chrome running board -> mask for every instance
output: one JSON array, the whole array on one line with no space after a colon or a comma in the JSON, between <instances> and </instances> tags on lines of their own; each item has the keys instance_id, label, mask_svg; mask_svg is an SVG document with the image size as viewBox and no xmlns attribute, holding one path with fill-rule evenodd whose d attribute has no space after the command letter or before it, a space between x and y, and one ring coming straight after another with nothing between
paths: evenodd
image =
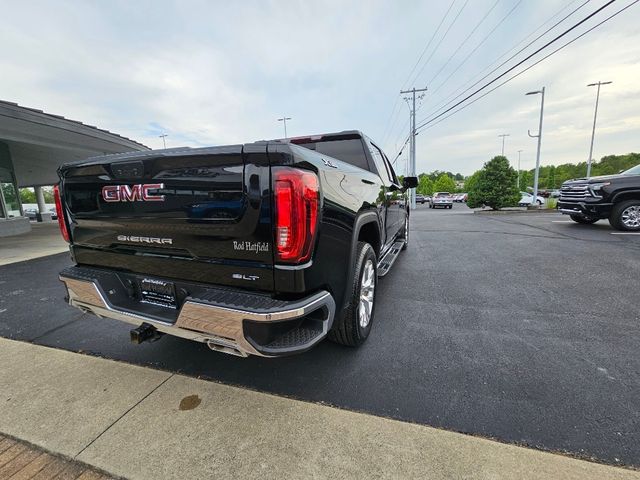
<instances>
[{"instance_id":1,"label":"chrome running board","mask_svg":"<svg viewBox=\"0 0 640 480\"><path fill-rule=\"evenodd\" d=\"M405 242L402 240L397 240L392 246L383 257L378 264L377 273L378 277L382 277L386 275L389 271L395 262L398 257Z\"/></svg>"}]
</instances>

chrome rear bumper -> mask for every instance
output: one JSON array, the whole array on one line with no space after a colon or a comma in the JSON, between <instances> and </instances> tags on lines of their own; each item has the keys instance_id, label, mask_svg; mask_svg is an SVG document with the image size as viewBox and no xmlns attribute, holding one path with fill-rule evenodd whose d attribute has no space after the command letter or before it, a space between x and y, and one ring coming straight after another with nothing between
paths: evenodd
<instances>
[{"instance_id":1,"label":"chrome rear bumper","mask_svg":"<svg viewBox=\"0 0 640 480\"><path fill-rule=\"evenodd\" d=\"M225 296L233 295L232 299L244 298L252 301L251 295L244 292L231 292L224 290L208 289L205 295L187 297L179 308L175 322L144 313L142 304L139 310L125 309L113 304L108 298L122 294L109 287L106 291L100 280L106 276L121 276L122 274L82 267L72 267L60 273L59 278L67 287L69 304L89 313L126 322L138 326L146 322L161 332L179 337L204 343L214 350L241 356L255 355L264 356L280 356L303 352L314 346L324 338L331 326L335 312L335 304L330 292L321 291L300 300L286 302L274 300L270 303L268 297L256 296L256 302L246 302L252 305L231 304ZM272 326L277 334L268 333Z\"/></svg>"}]
</instances>

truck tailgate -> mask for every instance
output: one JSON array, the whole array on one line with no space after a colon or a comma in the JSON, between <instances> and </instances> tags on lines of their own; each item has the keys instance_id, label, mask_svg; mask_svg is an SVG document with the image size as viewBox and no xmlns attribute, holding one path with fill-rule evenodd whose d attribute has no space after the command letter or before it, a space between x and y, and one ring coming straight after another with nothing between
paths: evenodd
<instances>
[{"instance_id":1,"label":"truck tailgate","mask_svg":"<svg viewBox=\"0 0 640 480\"><path fill-rule=\"evenodd\" d=\"M230 146L198 149L180 149L104 156L61 167L63 199L70 226L76 263L170 278L267 291L273 288L273 237L271 215L269 164L265 145Z\"/></svg>"}]
</instances>

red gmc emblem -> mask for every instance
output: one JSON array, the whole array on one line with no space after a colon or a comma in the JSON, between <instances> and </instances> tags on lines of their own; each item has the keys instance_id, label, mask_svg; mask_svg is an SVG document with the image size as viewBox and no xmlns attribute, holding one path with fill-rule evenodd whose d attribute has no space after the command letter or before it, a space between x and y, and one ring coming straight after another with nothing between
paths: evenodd
<instances>
[{"instance_id":1,"label":"red gmc emblem","mask_svg":"<svg viewBox=\"0 0 640 480\"><path fill-rule=\"evenodd\" d=\"M157 184L139 184L128 186L130 185L116 185L104 186L102 189L102 198L107 202L123 202L146 201L164 201L165 197L164 195L153 195L148 192L165 188L163 183L159 183Z\"/></svg>"}]
</instances>

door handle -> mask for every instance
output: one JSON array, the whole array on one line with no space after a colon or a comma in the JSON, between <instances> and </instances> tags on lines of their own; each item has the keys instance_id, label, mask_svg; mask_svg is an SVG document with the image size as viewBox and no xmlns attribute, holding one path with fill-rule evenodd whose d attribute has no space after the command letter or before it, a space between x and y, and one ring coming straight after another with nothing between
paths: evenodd
<instances>
[{"instance_id":1,"label":"door handle","mask_svg":"<svg viewBox=\"0 0 640 480\"><path fill-rule=\"evenodd\" d=\"M362 182L366 184L373 185L374 183L374 182L369 180L363 179L361 179Z\"/></svg>"}]
</instances>

